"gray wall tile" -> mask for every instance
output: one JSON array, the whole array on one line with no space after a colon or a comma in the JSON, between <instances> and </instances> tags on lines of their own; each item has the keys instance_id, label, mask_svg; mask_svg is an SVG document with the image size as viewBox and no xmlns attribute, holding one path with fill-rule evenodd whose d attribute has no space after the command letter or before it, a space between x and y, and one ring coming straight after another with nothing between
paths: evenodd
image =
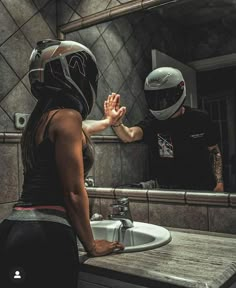
<instances>
[{"instance_id":1,"label":"gray wall tile","mask_svg":"<svg viewBox=\"0 0 236 288\"><path fill-rule=\"evenodd\" d=\"M118 29L119 34L122 39L124 43L128 40L131 35L133 31L133 29L130 23L127 18L128 17L123 17L116 19L112 22L116 27L117 31Z\"/></svg>"},{"instance_id":2,"label":"gray wall tile","mask_svg":"<svg viewBox=\"0 0 236 288\"><path fill-rule=\"evenodd\" d=\"M110 1L111 0L100 0L98 6L98 2L95 0L87 0L85 1L81 1L77 9L77 12L83 17L96 13L100 11L105 10L108 5Z\"/></svg>"},{"instance_id":3,"label":"gray wall tile","mask_svg":"<svg viewBox=\"0 0 236 288\"><path fill-rule=\"evenodd\" d=\"M60 25L68 23L71 19L72 15L75 13L73 9L62 0L59 0L58 3L58 25Z\"/></svg>"},{"instance_id":4,"label":"gray wall tile","mask_svg":"<svg viewBox=\"0 0 236 288\"><path fill-rule=\"evenodd\" d=\"M104 101L107 99L108 95L112 93L112 88L110 88L105 78L103 76L99 78L98 85L98 93L96 103L99 107L102 112L103 112L104 108L103 109L104 103Z\"/></svg>"},{"instance_id":5,"label":"gray wall tile","mask_svg":"<svg viewBox=\"0 0 236 288\"><path fill-rule=\"evenodd\" d=\"M111 24L102 35L102 37L103 37L113 56L114 57L118 52L124 44L123 43L121 36L120 37L119 32L114 24Z\"/></svg>"},{"instance_id":6,"label":"gray wall tile","mask_svg":"<svg viewBox=\"0 0 236 288\"><path fill-rule=\"evenodd\" d=\"M121 104L121 106L126 106L127 111L126 114L126 115L130 113L132 107L133 107L135 100L135 98L131 92L129 87L129 83L126 81L125 81L122 86L118 91L121 96L120 102Z\"/></svg>"},{"instance_id":7,"label":"gray wall tile","mask_svg":"<svg viewBox=\"0 0 236 288\"><path fill-rule=\"evenodd\" d=\"M97 60L98 66L101 72L103 73L109 65L111 62L113 58L111 53L108 49L102 37L100 37L91 48L92 52L94 53Z\"/></svg>"},{"instance_id":8,"label":"gray wall tile","mask_svg":"<svg viewBox=\"0 0 236 288\"><path fill-rule=\"evenodd\" d=\"M117 93L121 87L124 83L125 80L117 65L115 61L113 61L104 73L103 75L110 88L112 91Z\"/></svg>"},{"instance_id":9,"label":"gray wall tile","mask_svg":"<svg viewBox=\"0 0 236 288\"><path fill-rule=\"evenodd\" d=\"M57 19L56 0L51 0L47 5L40 10L40 12L43 18L47 23L48 25L51 29L54 34L55 38L57 35L57 26L56 28L57 23Z\"/></svg>"},{"instance_id":10,"label":"gray wall tile","mask_svg":"<svg viewBox=\"0 0 236 288\"><path fill-rule=\"evenodd\" d=\"M148 206L148 202L138 201L130 200L130 210L133 221L143 222L145 223L149 223Z\"/></svg>"},{"instance_id":11,"label":"gray wall tile","mask_svg":"<svg viewBox=\"0 0 236 288\"><path fill-rule=\"evenodd\" d=\"M0 203L10 202L19 200L18 199L18 164L17 149L17 145L15 144L1 144L0 147L0 153L1 157L0 166L0 177L1 181L0 196Z\"/></svg>"},{"instance_id":12,"label":"gray wall tile","mask_svg":"<svg viewBox=\"0 0 236 288\"><path fill-rule=\"evenodd\" d=\"M91 120L97 119L96 120L102 119L103 115L103 114L100 109L98 105L94 105L90 114L89 113L89 117L86 119Z\"/></svg>"},{"instance_id":13,"label":"gray wall tile","mask_svg":"<svg viewBox=\"0 0 236 288\"><path fill-rule=\"evenodd\" d=\"M149 222L153 224L169 227L184 228L189 229L204 230L208 230L207 207L194 205L185 205L177 204L173 205L161 203L153 203L149 202Z\"/></svg>"},{"instance_id":14,"label":"gray wall tile","mask_svg":"<svg viewBox=\"0 0 236 288\"><path fill-rule=\"evenodd\" d=\"M97 41L100 36L100 33L97 27L96 26L92 26L92 27L85 29L80 30L79 33L84 42L88 48L92 48L90 47Z\"/></svg>"},{"instance_id":15,"label":"gray wall tile","mask_svg":"<svg viewBox=\"0 0 236 288\"><path fill-rule=\"evenodd\" d=\"M127 117L129 117L128 118L132 124L132 126L137 124L139 122L144 119L147 114L147 109L141 105L139 99L137 99L134 104Z\"/></svg>"},{"instance_id":16,"label":"gray wall tile","mask_svg":"<svg viewBox=\"0 0 236 288\"><path fill-rule=\"evenodd\" d=\"M137 183L148 180L148 150L146 145L142 144L139 144L131 143L129 144L120 144L121 154L121 166L122 172L121 185L136 183Z\"/></svg>"},{"instance_id":17,"label":"gray wall tile","mask_svg":"<svg viewBox=\"0 0 236 288\"><path fill-rule=\"evenodd\" d=\"M210 207L208 208L209 226L209 231L219 232L236 234L236 208L234 207Z\"/></svg>"},{"instance_id":18,"label":"gray wall tile","mask_svg":"<svg viewBox=\"0 0 236 288\"><path fill-rule=\"evenodd\" d=\"M30 94L31 94L31 88L29 80L28 73L21 79L21 80L24 85L27 89Z\"/></svg>"},{"instance_id":19,"label":"gray wall tile","mask_svg":"<svg viewBox=\"0 0 236 288\"><path fill-rule=\"evenodd\" d=\"M131 57L134 64L136 64L142 56L143 52L141 48L140 41L139 43L135 36L131 36L125 44L125 46L128 52Z\"/></svg>"},{"instance_id":20,"label":"gray wall tile","mask_svg":"<svg viewBox=\"0 0 236 288\"><path fill-rule=\"evenodd\" d=\"M120 5L119 1L115 0L111 0L108 6L107 5L107 9L109 9L116 6Z\"/></svg>"},{"instance_id":21,"label":"gray wall tile","mask_svg":"<svg viewBox=\"0 0 236 288\"><path fill-rule=\"evenodd\" d=\"M134 65L132 61L132 59L127 50L126 47L122 47L122 48L118 53L115 58L117 64L122 72L124 77L127 78L128 76L131 72L134 67Z\"/></svg>"},{"instance_id":22,"label":"gray wall tile","mask_svg":"<svg viewBox=\"0 0 236 288\"><path fill-rule=\"evenodd\" d=\"M9 131L13 132L15 131L15 127L13 122L3 109L0 106L0 132L5 132Z\"/></svg>"},{"instance_id":23,"label":"gray wall tile","mask_svg":"<svg viewBox=\"0 0 236 288\"><path fill-rule=\"evenodd\" d=\"M33 1L38 9L40 9L46 5L49 1L52 1L50 0L33 0Z\"/></svg>"},{"instance_id":24,"label":"gray wall tile","mask_svg":"<svg viewBox=\"0 0 236 288\"><path fill-rule=\"evenodd\" d=\"M96 213L101 214L101 206L100 201L101 203L100 199L101 200L100 198L94 198L90 197L89 200L90 217L90 219L92 215Z\"/></svg>"},{"instance_id":25,"label":"gray wall tile","mask_svg":"<svg viewBox=\"0 0 236 288\"><path fill-rule=\"evenodd\" d=\"M14 72L7 63L1 55L0 56L0 84L1 82L0 89L0 101L4 98L11 89L16 85L19 80L18 78Z\"/></svg>"},{"instance_id":26,"label":"gray wall tile","mask_svg":"<svg viewBox=\"0 0 236 288\"><path fill-rule=\"evenodd\" d=\"M66 35L66 40L69 40L78 42L84 45L86 45L85 41L83 40L81 36L79 31L75 31L75 32L70 33Z\"/></svg>"},{"instance_id":27,"label":"gray wall tile","mask_svg":"<svg viewBox=\"0 0 236 288\"><path fill-rule=\"evenodd\" d=\"M0 48L0 52L11 66L19 77L21 78L28 72L28 68L29 58L31 54L32 50L32 48L20 30L19 30L8 39Z\"/></svg>"},{"instance_id":28,"label":"gray wall tile","mask_svg":"<svg viewBox=\"0 0 236 288\"><path fill-rule=\"evenodd\" d=\"M0 3L0 9L1 13L0 22L0 44L1 44L17 30L18 28L17 26L8 12L3 5L1 1Z\"/></svg>"},{"instance_id":29,"label":"gray wall tile","mask_svg":"<svg viewBox=\"0 0 236 288\"><path fill-rule=\"evenodd\" d=\"M81 16L79 15L75 12L74 12L69 21L71 22L76 20L81 19Z\"/></svg>"},{"instance_id":30,"label":"gray wall tile","mask_svg":"<svg viewBox=\"0 0 236 288\"><path fill-rule=\"evenodd\" d=\"M133 0L119 0L120 3L126 3L131 1Z\"/></svg>"},{"instance_id":31,"label":"gray wall tile","mask_svg":"<svg viewBox=\"0 0 236 288\"><path fill-rule=\"evenodd\" d=\"M14 115L16 112L23 113L31 113L36 103L36 101L21 82L19 82L19 84L15 86L13 90L2 100L1 104L2 108L6 111L11 118L12 119L14 119Z\"/></svg>"},{"instance_id":32,"label":"gray wall tile","mask_svg":"<svg viewBox=\"0 0 236 288\"><path fill-rule=\"evenodd\" d=\"M130 91L137 97L138 97L143 90L144 88L144 84L140 77L136 68L134 68L129 75L127 79L127 81L129 84Z\"/></svg>"},{"instance_id":33,"label":"gray wall tile","mask_svg":"<svg viewBox=\"0 0 236 288\"><path fill-rule=\"evenodd\" d=\"M16 1L2 0L3 3L8 10L11 15L19 26L23 25L23 24L31 18L37 11L37 9L32 0L21 0L20 4L20 6L18 1Z\"/></svg>"},{"instance_id":34,"label":"gray wall tile","mask_svg":"<svg viewBox=\"0 0 236 288\"><path fill-rule=\"evenodd\" d=\"M78 7L78 5L83 1L81 0L64 0L65 3L69 5L72 9L76 10Z\"/></svg>"},{"instance_id":35,"label":"gray wall tile","mask_svg":"<svg viewBox=\"0 0 236 288\"><path fill-rule=\"evenodd\" d=\"M111 206L113 203L113 199L107 199L101 198L100 202L101 208L101 214L104 218L105 219L109 219L109 215L112 214L112 210Z\"/></svg>"},{"instance_id":36,"label":"gray wall tile","mask_svg":"<svg viewBox=\"0 0 236 288\"><path fill-rule=\"evenodd\" d=\"M120 149L119 145L111 143L106 144L100 143L102 144L96 144L95 147L95 185L99 187L99 186L104 187L114 187L120 185L121 179L121 166L120 153Z\"/></svg>"},{"instance_id":37,"label":"gray wall tile","mask_svg":"<svg viewBox=\"0 0 236 288\"><path fill-rule=\"evenodd\" d=\"M103 34L105 31L109 26L110 25L112 24L112 21L107 21L109 22L105 22L103 23L97 24L97 28L98 28L101 34Z\"/></svg>"},{"instance_id":38,"label":"gray wall tile","mask_svg":"<svg viewBox=\"0 0 236 288\"><path fill-rule=\"evenodd\" d=\"M33 47L35 47L36 43L41 40L49 38L54 39L55 37L53 33L50 29L47 24L42 17L40 13L37 13L34 17L30 19L27 23L23 25L21 29Z\"/></svg>"}]
</instances>

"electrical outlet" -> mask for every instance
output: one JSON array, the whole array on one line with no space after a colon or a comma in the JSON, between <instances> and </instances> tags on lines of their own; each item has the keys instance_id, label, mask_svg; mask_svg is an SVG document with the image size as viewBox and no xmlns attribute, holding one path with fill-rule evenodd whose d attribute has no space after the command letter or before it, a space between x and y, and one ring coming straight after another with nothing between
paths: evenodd
<instances>
[{"instance_id":1,"label":"electrical outlet","mask_svg":"<svg viewBox=\"0 0 236 288\"><path fill-rule=\"evenodd\" d=\"M25 127L30 116L30 114L22 113L15 113L14 115L15 121L15 125L16 129L23 129Z\"/></svg>"}]
</instances>

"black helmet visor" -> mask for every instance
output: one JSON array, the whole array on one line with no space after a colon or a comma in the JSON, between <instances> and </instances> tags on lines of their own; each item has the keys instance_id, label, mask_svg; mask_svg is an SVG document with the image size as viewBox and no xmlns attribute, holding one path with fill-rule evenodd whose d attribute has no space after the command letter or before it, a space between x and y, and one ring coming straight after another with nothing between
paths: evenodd
<instances>
[{"instance_id":1,"label":"black helmet visor","mask_svg":"<svg viewBox=\"0 0 236 288\"><path fill-rule=\"evenodd\" d=\"M149 109L156 111L163 110L170 107L176 103L179 100L182 95L184 90L184 86L180 84L176 87L175 87L159 90L145 90L145 96Z\"/></svg>"}]
</instances>

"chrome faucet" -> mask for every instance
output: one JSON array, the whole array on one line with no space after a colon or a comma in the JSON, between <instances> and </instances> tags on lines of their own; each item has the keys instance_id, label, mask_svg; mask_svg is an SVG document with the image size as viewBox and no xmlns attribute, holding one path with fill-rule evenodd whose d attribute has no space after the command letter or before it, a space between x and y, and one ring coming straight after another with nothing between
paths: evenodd
<instances>
[{"instance_id":1,"label":"chrome faucet","mask_svg":"<svg viewBox=\"0 0 236 288\"><path fill-rule=\"evenodd\" d=\"M129 207L129 201L127 197L123 197L116 200L116 203L111 204L112 210L112 214L111 214L108 216L110 220L119 220L122 222L123 228L129 228L133 227L133 222Z\"/></svg>"}]
</instances>

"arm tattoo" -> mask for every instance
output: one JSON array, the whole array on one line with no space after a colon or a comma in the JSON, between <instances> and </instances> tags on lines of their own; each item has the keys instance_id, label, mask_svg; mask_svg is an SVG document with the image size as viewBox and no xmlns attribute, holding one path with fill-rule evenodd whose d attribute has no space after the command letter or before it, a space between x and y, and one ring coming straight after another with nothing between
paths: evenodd
<instances>
[{"instance_id":1,"label":"arm tattoo","mask_svg":"<svg viewBox=\"0 0 236 288\"><path fill-rule=\"evenodd\" d=\"M223 179L222 172L223 168L222 167L222 158L220 150L217 144L211 151L210 149L210 156L212 164L213 172L217 183L223 183Z\"/></svg>"}]
</instances>

